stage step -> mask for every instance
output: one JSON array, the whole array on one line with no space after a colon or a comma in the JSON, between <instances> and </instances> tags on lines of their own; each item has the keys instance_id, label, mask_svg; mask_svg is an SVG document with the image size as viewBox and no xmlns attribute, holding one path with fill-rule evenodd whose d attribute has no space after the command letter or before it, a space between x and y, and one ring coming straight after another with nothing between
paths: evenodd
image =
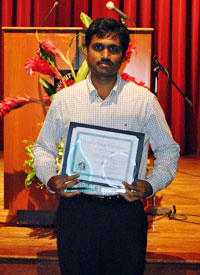
<instances>
[{"instance_id":1,"label":"stage step","mask_svg":"<svg viewBox=\"0 0 200 275\"><path fill-rule=\"evenodd\" d=\"M0 209L0 223L15 224L16 224L17 216L17 211L15 210L4 209Z\"/></svg>"}]
</instances>

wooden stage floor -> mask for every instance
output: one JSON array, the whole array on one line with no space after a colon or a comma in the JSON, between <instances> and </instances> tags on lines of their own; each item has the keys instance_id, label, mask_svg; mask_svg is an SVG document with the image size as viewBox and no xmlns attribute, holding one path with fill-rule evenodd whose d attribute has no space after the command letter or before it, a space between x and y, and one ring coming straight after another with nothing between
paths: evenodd
<instances>
[{"instance_id":1,"label":"wooden stage floor","mask_svg":"<svg viewBox=\"0 0 200 275\"><path fill-rule=\"evenodd\" d=\"M171 219L167 215L155 216L148 215L149 223L147 253L147 267L144 275L186 274L193 275L200 274L200 178L199 174L200 166L200 156L182 156L179 161L179 167L174 181L169 187L156 194L156 206L167 208L173 212L175 205L176 213ZM15 211L8 211L3 209L3 160L1 153L0 162L0 243L0 275L4 274L27 274L31 275L36 274L59 274L59 271L56 248L56 238L52 228L39 228L23 227L12 224L5 223L5 217L8 215L15 215Z\"/></svg>"}]
</instances>

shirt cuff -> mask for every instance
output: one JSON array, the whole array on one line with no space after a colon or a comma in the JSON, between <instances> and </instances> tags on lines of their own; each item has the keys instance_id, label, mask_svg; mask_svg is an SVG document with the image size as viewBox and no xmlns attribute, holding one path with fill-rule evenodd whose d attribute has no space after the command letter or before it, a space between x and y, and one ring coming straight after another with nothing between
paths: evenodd
<instances>
[{"instance_id":1,"label":"shirt cuff","mask_svg":"<svg viewBox=\"0 0 200 275\"><path fill-rule=\"evenodd\" d=\"M49 193L53 194L57 193L51 189L48 185L49 180L54 176L55 176L58 174L56 173L55 172L50 170L51 171L49 171L44 174L43 175L43 182L47 189Z\"/></svg>"},{"instance_id":2,"label":"shirt cuff","mask_svg":"<svg viewBox=\"0 0 200 275\"><path fill-rule=\"evenodd\" d=\"M173 178L167 181L168 182L163 182L165 181L155 176L151 176L151 173L146 179L152 187L153 191L152 195L146 198L149 198L155 195L155 193L157 193L159 191L164 189L165 188L172 182Z\"/></svg>"},{"instance_id":3,"label":"shirt cuff","mask_svg":"<svg viewBox=\"0 0 200 275\"><path fill-rule=\"evenodd\" d=\"M53 191L48 185L48 181L46 184L46 187L49 193L54 194L57 192Z\"/></svg>"}]
</instances>

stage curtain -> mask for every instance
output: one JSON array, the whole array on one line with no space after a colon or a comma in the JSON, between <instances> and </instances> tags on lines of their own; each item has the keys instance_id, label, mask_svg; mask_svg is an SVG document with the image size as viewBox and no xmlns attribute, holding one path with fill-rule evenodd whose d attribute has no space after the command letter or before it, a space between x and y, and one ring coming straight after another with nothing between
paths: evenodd
<instances>
[{"instance_id":1,"label":"stage curtain","mask_svg":"<svg viewBox=\"0 0 200 275\"><path fill-rule=\"evenodd\" d=\"M200 23L200 0L113 0L115 6L125 12L135 23L137 27L142 27L147 28L152 26L155 30L153 36L152 53L157 55L158 60L167 71L172 79L186 96L193 102L193 109L185 102L184 98L173 85L169 82L166 89L164 90L166 84L167 78L161 71L158 75L158 86L157 91L154 90L155 75L152 72L152 92L157 93L157 96L164 110L175 140L180 144L182 154L193 154L200 153L200 81L199 73L200 69L200 31L199 27ZM84 12L94 19L103 16L107 17L110 16L118 20L119 16L113 11L106 8L107 0L60 0L58 5L43 25L45 26L82 26L79 16L81 11ZM0 21L2 26L40 26L46 16L55 2L52 0L1 0L1 11ZM0 99L3 99L3 62L1 62L0 69ZM1 60L3 60L2 37L1 35ZM1 150L2 148L2 121L0 131L1 145ZM127 22L127 27L133 27L132 23Z\"/></svg>"}]
</instances>

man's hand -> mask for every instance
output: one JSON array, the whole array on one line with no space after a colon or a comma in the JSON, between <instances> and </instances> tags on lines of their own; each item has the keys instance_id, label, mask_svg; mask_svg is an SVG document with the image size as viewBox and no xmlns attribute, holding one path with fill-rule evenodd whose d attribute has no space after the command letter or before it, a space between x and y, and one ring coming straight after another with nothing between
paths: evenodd
<instances>
[{"instance_id":1,"label":"man's hand","mask_svg":"<svg viewBox=\"0 0 200 275\"><path fill-rule=\"evenodd\" d=\"M80 180L76 179L81 175L77 174L76 175L68 176L61 178L60 175L54 176L48 181L48 184L47 184L50 189L58 194L58 195L66 197L70 197L81 194L80 193L80 191L68 192L63 191L68 188L70 188L77 184Z\"/></svg>"},{"instance_id":2,"label":"man's hand","mask_svg":"<svg viewBox=\"0 0 200 275\"><path fill-rule=\"evenodd\" d=\"M128 184L127 182L123 182L121 183L125 186L126 192L127 193L118 193L122 196L127 200L130 202L132 202L138 200L142 198L145 198L151 195L152 195L153 191L152 187L149 182L142 180L137 180L137 184L136 186Z\"/></svg>"}]
</instances>

